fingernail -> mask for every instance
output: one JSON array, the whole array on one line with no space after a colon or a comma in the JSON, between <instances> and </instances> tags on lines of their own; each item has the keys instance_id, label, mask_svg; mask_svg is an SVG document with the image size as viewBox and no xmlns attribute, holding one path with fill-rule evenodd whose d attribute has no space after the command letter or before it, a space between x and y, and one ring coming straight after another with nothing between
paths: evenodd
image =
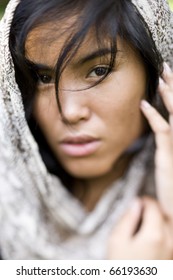
<instances>
[{"instance_id":1,"label":"fingernail","mask_svg":"<svg viewBox=\"0 0 173 280\"><path fill-rule=\"evenodd\" d=\"M164 63L164 71L166 71L168 73L172 73L172 71L168 64L165 62Z\"/></svg>"},{"instance_id":2,"label":"fingernail","mask_svg":"<svg viewBox=\"0 0 173 280\"><path fill-rule=\"evenodd\" d=\"M142 100L141 103L141 108L146 109L152 108L151 107L151 106L146 100Z\"/></svg>"}]
</instances>

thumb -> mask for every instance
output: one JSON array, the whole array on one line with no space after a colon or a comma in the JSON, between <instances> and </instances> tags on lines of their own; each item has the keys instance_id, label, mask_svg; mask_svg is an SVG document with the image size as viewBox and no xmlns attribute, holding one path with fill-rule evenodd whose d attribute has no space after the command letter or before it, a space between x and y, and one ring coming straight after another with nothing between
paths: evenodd
<instances>
[{"instance_id":1,"label":"thumb","mask_svg":"<svg viewBox=\"0 0 173 280\"><path fill-rule=\"evenodd\" d=\"M121 236L132 237L135 233L137 229L140 222L143 207L143 203L141 199L137 198L136 197L127 211L123 216L119 222L115 227L112 233L115 238L115 235Z\"/></svg>"}]
</instances>

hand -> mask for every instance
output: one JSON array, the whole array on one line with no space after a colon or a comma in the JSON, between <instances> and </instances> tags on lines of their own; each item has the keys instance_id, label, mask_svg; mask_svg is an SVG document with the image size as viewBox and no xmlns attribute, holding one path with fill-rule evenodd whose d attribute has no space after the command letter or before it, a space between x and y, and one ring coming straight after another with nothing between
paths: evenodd
<instances>
[{"instance_id":1,"label":"hand","mask_svg":"<svg viewBox=\"0 0 173 280\"><path fill-rule=\"evenodd\" d=\"M164 215L173 223L173 73L169 67L165 62L164 67L164 71L162 77L159 84L159 92L167 109L169 113L169 123L159 114L157 110L152 107L148 102L142 100L141 107L142 111L147 119L155 135L156 148L155 159L155 179L158 199L162 208Z\"/></svg>"},{"instance_id":2,"label":"hand","mask_svg":"<svg viewBox=\"0 0 173 280\"><path fill-rule=\"evenodd\" d=\"M129 210L120 221L113 231L110 238L108 246L108 259L133 260L131 259L160 260L169 260L173 258L173 243L172 232L169 223L164 218L158 203L152 199L148 198L141 199L137 199Z\"/></svg>"}]
</instances>

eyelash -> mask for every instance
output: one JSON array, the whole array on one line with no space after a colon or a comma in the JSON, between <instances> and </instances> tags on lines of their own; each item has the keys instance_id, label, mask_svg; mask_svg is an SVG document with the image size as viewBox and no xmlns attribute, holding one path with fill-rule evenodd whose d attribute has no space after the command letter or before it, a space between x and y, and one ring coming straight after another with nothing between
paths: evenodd
<instances>
[{"instance_id":1,"label":"eyelash","mask_svg":"<svg viewBox=\"0 0 173 280\"><path fill-rule=\"evenodd\" d=\"M38 79L38 83L41 84L49 84L54 82L53 77L51 75L45 74L37 74Z\"/></svg>"},{"instance_id":2,"label":"eyelash","mask_svg":"<svg viewBox=\"0 0 173 280\"><path fill-rule=\"evenodd\" d=\"M109 66L98 66L91 70L87 76L87 78L91 77L95 78L99 77L102 78L100 77L105 77L109 74L111 70ZM98 70L103 71L104 69L104 73L102 73L100 74L102 75L98 75L101 73L97 73L96 72ZM95 75L92 75L92 73L93 73L95 72Z\"/></svg>"},{"instance_id":3,"label":"eyelash","mask_svg":"<svg viewBox=\"0 0 173 280\"><path fill-rule=\"evenodd\" d=\"M103 78L107 76L110 72L111 70L109 66L98 66L96 67L90 71L88 75L87 74L86 78ZM53 83L54 81L52 76L48 74L41 74L37 73L38 83L43 85ZM100 73L98 72L96 71L100 71ZM95 73L94 75L91 73Z\"/></svg>"}]
</instances>

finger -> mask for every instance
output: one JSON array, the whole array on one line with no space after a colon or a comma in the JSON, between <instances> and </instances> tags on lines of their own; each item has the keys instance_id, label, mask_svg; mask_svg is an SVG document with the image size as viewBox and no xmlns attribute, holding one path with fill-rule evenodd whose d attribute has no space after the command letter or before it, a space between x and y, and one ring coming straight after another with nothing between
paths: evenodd
<instances>
[{"instance_id":1,"label":"finger","mask_svg":"<svg viewBox=\"0 0 173 280\"><path fill-rule=\"evenodd\" d=\"M173 114L173 73L171 69L167 63L164 63L164 70L162 76L163 77L159 79L159 92L162 97L162 98L167 109L170 114Z\"/></svg>"},{"instance_id":2,"label":"finger","mask_svg":"<svg viewBox=\"0 0 173 280\"><path fill-rule=\"evenodd\" d=\"M128 238L132 237L136 230L136 228L137 228L141 218L142 208L143 206L142 201L138 198L136 198L133 202L131 206L124 215L121 219L120 221L115 227L113 231L113 235L115 239L115 235L120 236L127 238Z\"/></svg>"},{"instance_id":3,"label":"finger","mask_svg":"<svg viewBox=\"0 0 173 280\"><path fill-rule=\"evenodd\" d=\"M172 178L173 172L173 168L170 168L169 165L166 169L166 167L161 170L158 167L156 170L156 176L157 196L163 212L165 216L168 220L173 221L173 182ZM166 163L165 166L167 166Z\"/></svg>"},{"instance_id":4,"label":"finger","mask_svg":"<svg viewBox=\"0 0 173 280\"><path fill-rule=\"evenodd\" d=\"M155 157L155 176L157 191L158 198L165 216L166 216L170 219L173 219L173 148L172 131L169 125L163 118L152 106L147 103L147 106L142 107L142 111L143 111L151 126L151 127L155 133L156 147L157 147Z\"/></svg>"},{"instance_id":5,"label":"finger","mask_svg":"<svg viewBox=\"0 0 173 280\"><path fill-rule=\"evenodd\" d=\"M153 250L153 259L156 259L158 256L158 252L161 259L172 259L173 246L172 241L172 235L171 228L169 224L166 220L162 212L159 204L157 201L150 198L144 198L143 204L144 203L143 217L141 229L137 236L136 237L136 241L141 240L146 243L149 249L150 247L151 253Z\"/></svg>"},{"instance_id":6,"label":"finger","mask_svg":"<svg viewBox=\"0 0 173 280\"><path fill-rule=\"evenodd\" d=\"M156 155L156 167L161 167L165 169L172 167L173 153L173 145L172 132L170 126L164 118L159 114L155 108L150 105L147 101L143 100L142 99L141 105L141 109L143 113L147 119L152 129L155 134L156 146L157 146Z\"/></svg>"},{"instance_id":7,"label":"finger","mask_svg":"<svg viewBox=\"0 0 173 280\"><path fill-rule=\"evenodd\" d=\"M143 113L147 119L149 123L151 128L155 134L156 145L159 152L159 156L161 156L161 160L156 161L156 165L159 161L160 164L164 159L165 158L167 163L172 162L173 144L172 138L171 136L172 134L170 126L166 120L161 116L159 112L146 101L142 99L141 104L141 109ZM168 160L170 159L171 161Z\"/></svg>"},{"instance_id":8,"label":"finger","mask_svg":"<svg viewBox=\"0 0 173 280\"><path fill-rule=\"evenodd\" d=\"M169 85L171 87L173 87L173 73L171 69L167 63L165 63L163 64L164 70L162 74L162 77L165 83Z\"/></svg>"},{"instance_id":9,"label":"finger","mask_svg":"<svg viewBox=\"0 0 173 280\"><path fill-rule=\"evenodd\" d=\"M170 114L173 114L173 86L170 86L170 84L164 82L164 81L161 77L159 80L159 87L158 89L161 96L165 105L165 106ZM173 77L172 78L173 80Z\"/></svg>"},{"instance_id":10,"label":"finger","mask_svg":"<svg viewBox=\"0 0 173 280\"><path fill-rule=\"evenodd\" d=\"M147 119L152 129L155 134L161 133L165 133L170 132L170 127L167 121L160 115L158 111L145 100L142 100L141 102L141 106L140 106L143 113Z\"/></svg>"},{"instance_id":11,"label":"finger","mask_svg":"<svg viewBox=\"0 0 173 280\"><path fill-rule=\"evenodd\" d=\"M140 230L138 233L139 236L143 235L145 238L146 240L147 236L150 240L151 238L151 231L154 239L159 238L158 234L159 235L161 235L164 229L164 223L165 225L164 217L159 206L158 201L157 203L154 199L148 198L144 198L143 202L144 204L143 213L143 217Z\"/></svg>"},{"instance_id":12,"label":"finger","mask_svg":"<svg viewBox=\"0 0 173 280\"><path fill-rule=\"evenodd\" d=\"M170 141L163 137L162 142L165 143L162 149L161 148L156 150L155 159L155 179L157 191L157 196L165 216L170 219L173 219L173 158L172 147L170 147Z\"/></svg>"},{"instance_id":13,"label":"finger","mask_svg":"<svg viewBox=\"0 0 173 280\"><path fill-rule=\"evenodd\" d=\"M143 230L144 238L148 236L149 240L153 242L158 245L163 246L164 243L164 247L167 252L170 252L170 257L172 257L173 247L172 228L170 223L165 218L161 209L160 205L156 200L149 198L144 198L143 222Z\"/></svg>"}]
</instances>

